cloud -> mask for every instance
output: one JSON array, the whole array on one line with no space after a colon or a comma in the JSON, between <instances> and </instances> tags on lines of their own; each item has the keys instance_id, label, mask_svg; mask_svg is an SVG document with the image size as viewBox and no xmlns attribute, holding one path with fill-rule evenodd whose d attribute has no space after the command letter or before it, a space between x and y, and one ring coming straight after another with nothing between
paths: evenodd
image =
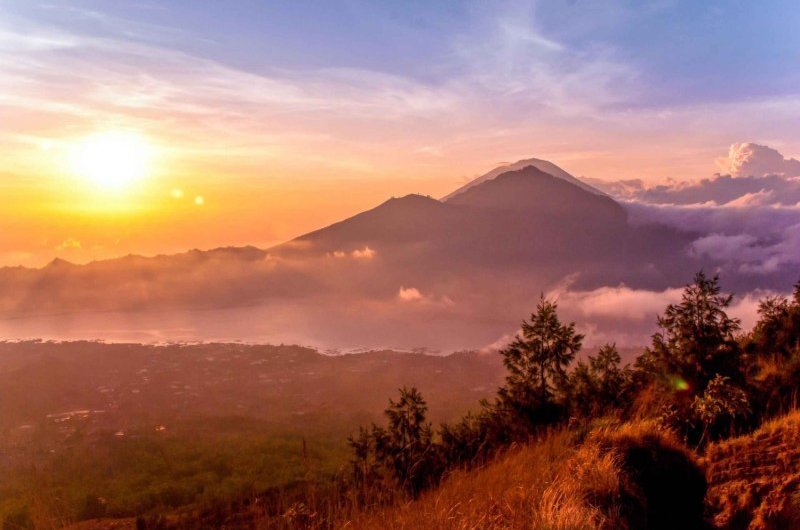
<instances>
[{"instance_id":1,"label":"cloud","mask_svg":"<svg viewBox=\"0 0 800 530\"><path fill-rule=\"evenodd\" d=\"M794 225L779 229L780 236L772 242L761 240L754 236L747 234L730 235L714 234L702 237L693 242L690 248L692 253L698 256L712 258L737 266L739 271L744 273L765 274L775 273L783 267L789 267L800 263L800 225Z\"/></svg>"},{"instance_id":2,"label":"cloud","mask_svg":"<svg viewBox=\"0 0 800 530\"><path fill-rule=\"evenodd\" d=\"M787 227L782 230L781 237L777 239L774 243L763 245L759 250L757 259L750 262L743 263L740 268L744 272L750 272L764 274L775 272L783 267L796 267L800 262L800 224L795 224Z\"/></svg>"},{"instance_id":3,"label":"cloud","mask_svg":"<svg viewBox=\"0 0 800 530\"><path fill-rule=\"evenodd\" d=\"M407 127L421 119L440 119L451 114L461 97L448 86L432 86L405 76L378 71L341 67L289 70L250 71L182 51L186 48L165 44L161 28L139 27L135 37L124 31L111 32L112 37L15 20L0 19L0 102L9 112L6 121L14 123L15 138L49 136L63 138L107 124L136 128L168 145L170 154L192 154L192 160L215 160L220 166L240 168L254 159L279 160L290 167L326 166L354 172L371 171L376 148L381 154L380 142L409 145ZM23 157L25 147L9 141L9 147ZM427 141L436 141L434 132Z\"/></svg>"},{"instance_id":4,"label":"cloud","mask_svg":"<svg viewBox=\"0 0 800 530\"><path fill-rule=\"evenodd\" d=\"M366 245L365 247L351 251L349 253L344 250L336 250L328 253L329 256L338 259L343 259L349 257L358 260L371 260L377 255L377 251Z\"/></svg>"},{"instance_id":5,"label":"cloud","mask_svg":"<svg viewBox=\"0 0 800 530\"><path fill-rule=\"evenodd\" d=\"M422 293L420 290L414 287L404 287L402 285L398 291L397 298L401 303L413 303L418 307L424 307L428 309L443 309L447 310L455 306L455 302L447 295L442 295L438 296L434 294L427 295Z\"/></svg>"},{"instance_id":6,"label":"cloud","mask_svg":"<svg viewBox=\"0 0 800 530\"><path fill-rule=\"evenodd\" d=\"M544 110L562 116L595 116L610 106L631 101L632 95L640 91L638 71L611 47L597 44L576 46L568 45L557 38L542 25L538 2L522 1L489 6L476 5L473 15L479 22L473 33L458 36L454 42L454 54L461 59L466 72L461 82L486 95L502 96L492 98L494 113L500 101L510 107L509 120L519 115L519 110L537 108L540 119Z\"/></svg>"},{"instance_id":7,"label":"cloud","mask_svg":"<svg viewBox=\"0 0 800 530\"><path fill-rule=\"evenodd\" d=\"M795 205L800 199L800 179L783 177L778 175L735 177L728 175L718 175L714 177L692 182L670 182L649 187L624 186L618 183L600 184L605 191L622 199L653 204L695 205L707 203L717 205L738 206Z\"/></svg>"},{"instance_id":8,"label":"cloud","mask_svg":"<svg viewBox=\"0 0 800 530\"><path fill-rule=\"evenodd\" d=\"M744 255L752 254L754 247L758 243L758 238L748 234L727 235L721 234L713 234L699 238L690 245L690 252L695 255L703 257L712 257L724 260L729 260L741 258Z\"/></svg>"},{"instance_id":9,"label":"cloud","mask_svg":"<svg viewBox=\"0 0 800 530\"><path fill-rule=\"evenodd\" d=\"M662 225L675 228L687 234L697 234L686 250L690 256L709 259L721 265L726 265L726 274L767 274L782 272L781 276L793 276L797 274L793 269L800 261L800 208L793 206L766 206L755 204L718 205L711 203L692 205L669 205L649 204L629 200L626 205L631 223L639 225Z\"/></svg>"},{"instance_id":10,"label":"cloud","mask_svg":"<svg viewBox=\"0 0 800 530\"><path fill-rule=\"evenodd\" d=\"M738 198L724 204L724 206L733 207L749 208L752 207L767 206L776 203L775 193L771 190L762 190L760 191L747 193Z\"/></svg>"},{"instance_id":11,"label":"cloud","mask_svg":"<svg viewBox=\"0 0 800 530\"><path fill-rule=\"evenodd\" d=\"M603 287L590 291L566 291L559 294L559 303L578 313L585 319L599 318L608 319L624 319L640 321L654 321L656 315L660 314L666 305L680 299L681 288L672 288L661 291L638 290L621 285L614 287Z\"/></svg>"},{"instance_id":12,"label":"cloud","mask_svg":"<svg viewBox=\"0 0 800 530\"><path fill-rule=\"evenodd\" d=\"M416 288L413 287L407 288L401 286L398 292L398 299L404 302L408 302L419 301L424 298L420 291Z\"/></svg>"},{"instance_id":13,"label":"cloud","mask_svg":"<svg viewBox=\"0 0 800 530\"><path fill-rule=\"evenodd\" d=\"M662 314L667 306L680 301L683 287L673 287L661 290L636 289L622 285L601 287L593 290L565 290L558 294L559 309L563 311L565 318L576 320L581 331L588 334L588 339L593 345L608 341L613 341L625 346L642 346L648 344L651 336L657 329L657 317ZM742 329L749 329L757 322L758 300L775 293L767 290L756 290L734 298L728 312L731 316L742 319Z\"/></svg>"},{"instance_id":14,"label":"cloud","mask_svg":"<svg viewBox=\"0 0 800 530\"><path fill-rule=\"evenodd\" d=\"M377 252L373 249L366 245L363 249L357 249L351 252L351 256L355 259L371 259L375 256Z\"/></svg>"},{"instance_id":15,"label":"cloud","mask_svg":"<svg viewBox=\"0 0 800 530\"><path fill-rule=\"evenodd\" d=\"M789 176L800 176L800 161L792 158L787 159L778 151L767 146L753 143L735 143L730 148L727 158L716 161L722 170L734 176L763 176L773 174Z\"/></svg>"},{"instance_id":16,"label":"cloud","mask_svg":"<svg viewBox=\"0 0 800 530\"><path fill-rule=\"evenodd\" d=\"M800 161L785 158L777 151L769 147L746 143L733 145L728 156L717 163L730 173L694 181L677 181L669 179L665 182L648 186L643 181L635 179L606 182L591 178L591 183L613 196L623 200L651 204L694 205L709 204L734 207L745 207L777 205L782 206L795 206L800 200L800 177Z\"/></svg>"},{"instance_id":17,"label":"cloud","mask_svg":"<svg viewBox=\"0 0 800 530\"><path fill-rule=\"evenodd\" d=\"M627 208L630 222L635 225L660 225L674 228L693 238L685 250L691 257L723 267L724 274L765 275L776 273L785 277L797 274L793 269L800 261L800 178L784 175L800 162L785 158L776 150L755 144L744 143L732 145L726 164L736 175L717 175L712 178L686 182L671 180L650 187L640 180L626 180L609 183L593 180L592 183L616 198Z\"/></svg>"}]
</instances>

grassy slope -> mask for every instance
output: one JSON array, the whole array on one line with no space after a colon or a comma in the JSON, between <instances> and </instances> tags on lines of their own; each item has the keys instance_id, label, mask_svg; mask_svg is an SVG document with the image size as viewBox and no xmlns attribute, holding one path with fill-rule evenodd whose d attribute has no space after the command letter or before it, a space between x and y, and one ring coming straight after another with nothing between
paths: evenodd
<instances>
[{"instance_id":1,"label":"grassy slope","mask_svg":"<svg viewBox=\"0 0 800 530\"><path fill-rule=\"evenodd\" d=\"M651 423L632 423L598 429L590 433L583 444L576 443L577 435L566 431L556 432L531 445L513 449L481 469L452 473L440 487L415 500L400 504L372 513L355 514L348 518L348 528L385 528L410 530L430 528L459 529L507 529L526 528L549 529L686 528L718 528L728 530L775 530L800 527L800 412L794 412L766 424L754 433L709 446L702 461L696 462L694 454ZM700 516L706 484L704 476L709 480L705 508L708 525Z\"/></svg>"},{"instance_id":2,"label":"grassy slope","mask_svg":"<svg viewBox=\"0 0 800 530\"><path fill-rule=\"evenodd\" d=\"M750 435L732 439L709 447L706 454L709 483L708 502L716 524L722 528L759 530L785 528L800 528L800 412L796 411L766 424Z\"/></svg>"},{"instance_id":3,"label":"grassy slope","mask_svg":"<svg viewBox=\"0 0 800 530\"><path fill-rule=\"evenodd\" d=\"M509 529L525 528L578 530L582 529L647 528L704 528L698 510L702 511L703 480L692 456L670 436L649 423L636 423L597 429L589 434L584 443L576 444L577 432L558 431L531 445L511 450L482 469L457 472L449 476L441 486L416 500L372 513L354 515L346 522L347 528L429 529ZM676 499L687 506L667 512L653 499L663 495L662 486L681 484L693 498L681 499L682 492L675 492ZM645 454L645 464L655 473L648 476L639 475L634 466L641 462L642 450Z\"/></svg>"}]
</instances>

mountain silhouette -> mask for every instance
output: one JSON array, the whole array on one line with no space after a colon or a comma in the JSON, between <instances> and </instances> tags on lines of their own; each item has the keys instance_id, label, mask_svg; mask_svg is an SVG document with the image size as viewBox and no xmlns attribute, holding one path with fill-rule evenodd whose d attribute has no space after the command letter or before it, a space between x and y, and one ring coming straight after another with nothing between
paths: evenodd
<instances>
[{"instance_id":1,"label":"mountain silhouette","mask_svg":"<svg viewBox=\"0 0 800 530\"><path fill-rule=\"evenodd\" d=\"M583 260L591 259L595 264L623 252L626 236L626 214L624 209L612 199L543 172L532 165L476 184L444 201L418 195L391 199L373 209L304 236L272 251L278 254L324 254L340 252L351 253L367 247L396 264L401 263L409 280L428 280L434 275L451 273L454 266L462 269L485 268L543 270L548 263L557 267L572 266Z\"/></svg>"},{"instance_id":2,"label":"mountain silhouette","mask_svg":"<svg viewBox=\"0 0 800 530\"><path fill-rule=\"evenodd\" d=\"M338 345L351 341L383 346L466 346L490 342L509 330L540 294L567 280L572 289L588 290L617 285L655 290L681 285L697 269L715 270L724 265L686 251L698 235L659 225L630 223L626 207L546 161L531 159L490 172L441 200L419 195L392 198L376 207L269 249L232 247L151 257L130 256L75 266L59 260L41 269L0 268L0 336L41 336L39 317L48 317L47 329L76 334L81 325L88 328L79 338L97 338L110 323L123 331L134 325L161 339L177 330L189 337L265 340L311 340ZM765 279L731 272L726 278L731 289L761 287ZM85 325L73 315L101 313L108 314L109 323L87 318ZM775 284L786 279L767 277Z\"/></svg>"},{"instance_id":3,"label":"mountain silhouette","mask_svg":"<svg viewBox=\"0 0 800 530\"><path fill-rule=\"evenodd\" d=\"M472 180L443 198L442 201L447 201L475 186L482 184L495 178L505 173L526 168L531 166L554 177L564 180L594 194L600 195L604 195L603 192L584 182L573 176L561 168L551 162L535 158L529 158L510 164L504 164L483 175Z\"/></svg>"}]
</instances>

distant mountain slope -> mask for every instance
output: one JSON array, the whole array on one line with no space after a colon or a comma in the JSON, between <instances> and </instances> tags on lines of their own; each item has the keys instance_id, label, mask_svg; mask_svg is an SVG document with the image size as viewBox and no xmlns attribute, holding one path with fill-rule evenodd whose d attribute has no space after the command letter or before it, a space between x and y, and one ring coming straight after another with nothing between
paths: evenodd
<instances>
[{"instance_id":1,"label":"distant mountain slope","mask_svg":"<svg viewBox=\"0 0 800 530\"><path fill-rule=\"evenodd\" d=\"M625 210L610 198L589 191L543 172L531 165L520 170L508 172L479 184L444 202L427 197L413 195L389 200L375 208L270 250L274 255L294 257L336 255L348 256L368 249L381 264L380 273L375 277L361 276L361 287L371 284L378 292L382 288L373 282L387 282L395 291L402 283L431 288L439 282L471 281L467 277L488 269L490 274L502 271L521 271L536 284L543 285L562 277L564 270L583 272L588 264L604 274L616 266L611 263L624 254L628 235Z\"/></svg>"},{"instance_id":2,"label":"distant mountain slope","mask_svg":"<svg viewBox=\"0 0 800 530\"><path fill-rule=\"evenodd\" d=\"M626 232L626 214L624 209L609 197L599 195L543 172L532 165L475 185L446 201L415 195L392 199L371 210L303 236L271 250L278 253L291 252L326 253L340 251L350 252L367 247L378 252L389 251L401 246L404 253L412 253L417 260L423 251L428 259L441 258L468 265L487 264L507 267L536 266L536 262L549 260L555 256L562 257L590 252L597 258L619 249ZM447 267L447 263L437 263L437 267Z\"/></svg>"},{"instance_id":3,"label":"distant mountain slope","mask_svg":"<svg viewBox=\"0 0 800 530\"><path fill-rule=\"evenodd\" d=\"M584 218L589 217L597 217L596 221L612 223L619 230L626 219L626 214L623 208L611 198L542 171L531 165L518 170L508 171L482 183L476 184L445 200L449 204L509 211L524 211L536 216Z\"/></svg>"},{"instance_id":4,"label":"distant mountain slope","mask_svg":"<svg viewBox=\"0 0 800 530\"><path fill-rule=\"evenodd\" d=\"M342 348L379 347L450 349L483 346L512 331L540 294L560 288L588 291L611 285L659 291L684 284L697 269L722 270L726 263L711 256L690 252L690 244L702 235L660 225L639 225L629 222L627 210L611 198L570 177L551 175L532 164L475 182L443 201L419 195L393 198L369 210L269 249L226 248L147 258L131 256L77 266L58 260L41 269L0 268L0 337L111 338L118 340L251 340L263 342L293 342ZM727 289L791 285L793 279L725 269Z\"/></svg>"},{"instance_id":5,"label":"distant mountain slope","mask_svg":"<svg viewBox=\"0 0 800 530\"><path fill-rule=\"evenodd\" d=\"M319 250L332 251L348 245L391 244L419 241L431 238L456 221L452 211L433 198L413 194L398 198L392 198L374 208L329 226L299 237L287 245L278 246L276 250L282 250L288 247L296 246L301 249L305 248L302 243L313 243Z\"/></svg>"},{"instance_id":6,"label":"distant mountain slope","mask_svg":"<svg viewBox=\"0 0 800 530\"><path fill-rule=\"evenodd\" d=\"M462 186L448 195L442 198L443 201L447 201L473 187L493 179L507 172L520 170L530 166L532 166L541 171L575 185L585 190L598 195L605 195L603 192L580 180L570 174L551 162L544 160L534 158L530 158L506 165L502 165Z\"/></svg>"}]
</instances>

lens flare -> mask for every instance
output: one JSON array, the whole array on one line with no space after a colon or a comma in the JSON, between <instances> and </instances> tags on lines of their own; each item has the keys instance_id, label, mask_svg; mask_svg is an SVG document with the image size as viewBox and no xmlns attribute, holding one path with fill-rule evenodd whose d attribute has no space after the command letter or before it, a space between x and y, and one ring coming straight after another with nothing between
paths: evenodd
<instances>
[{"instance_id":1,"label":"lens flare","mask_svg":"<svg viewBox=\"0 0 800 530\"><path fill-rule=\"evenodd\" d=\"M689 390L689 386L688 382L679 376L674 376L670 378L670 383L673 389L677 391L685 391Z\"/></svg>"}]
</instances>

